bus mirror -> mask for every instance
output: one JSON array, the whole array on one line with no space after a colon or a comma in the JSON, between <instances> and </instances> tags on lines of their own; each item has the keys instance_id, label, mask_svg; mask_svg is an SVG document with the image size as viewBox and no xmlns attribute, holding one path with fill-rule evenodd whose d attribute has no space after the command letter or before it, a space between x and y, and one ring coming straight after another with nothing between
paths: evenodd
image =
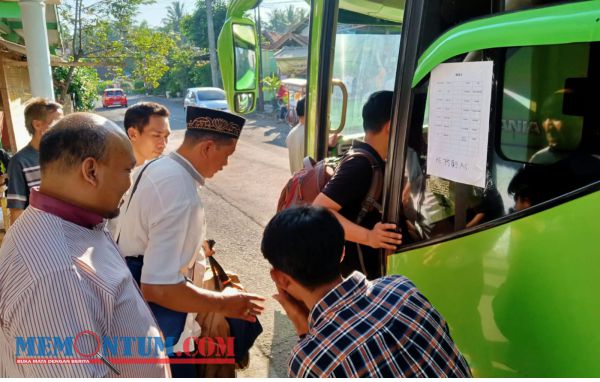
<instances>
[{"instance_id":1,"label":"bus mirror","mask_svg":"<svg viewBox=\"0 0 600 382\"><path fill-rule=\"evenodd\" d=\"M230 108L239 113L249 113L254 110L258 92L258 62L257 37L254 24L251 20L240 18L228 18L225 23L218 40L218 52L222 75L224 88Z\"/></svg>"},{"instance_id":2,"label":"bus mirror","mask_svg":"<svg viewBox=\"0 0 600 382\"><path fill-rule=\"evenodd\" d=\"M253 26L240 24L233 24L234 49L235 71L235 89L243 91L257 89L257 78L256 74L257 70L256 36Z\"/></svg>"},{"instance_id":3,"label":"bus mirror","mask_svg":"<svg viewBox=\"0 0 600 382\"><path fill-rule=\"evenodd\" d=\"M242 93L240 92L235 94L235 111L243 114L251 112L255 106L255 98L253 93Z\"/></svg>"}]
</instances>

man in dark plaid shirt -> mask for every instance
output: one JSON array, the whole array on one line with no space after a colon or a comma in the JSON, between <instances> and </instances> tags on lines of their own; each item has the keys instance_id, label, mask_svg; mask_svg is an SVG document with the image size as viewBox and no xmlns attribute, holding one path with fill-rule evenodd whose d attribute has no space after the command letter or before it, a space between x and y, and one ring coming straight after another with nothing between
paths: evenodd
<instances>
[{"instance_id":1,"label":"man in dark plaid shirt","mask_svg":"<svg viewBox=\"0 0 600 382\"><path fill-rule=\"evenodd\" d=\"M271 274L279 293L274 297L284 308L295 327L300 340L292 351L288 372L290 377L471 377L469 367L454 343L445 320L409 280L401 276L388 276L369 282L362 273L355 272L345 279L340 276L340 262L343 256L344 240L343 229L334 216L323 208L301 207L283 211L272 219L265 230L262 242L262 252L273 267Z\"/></svg>"}]
</instances>

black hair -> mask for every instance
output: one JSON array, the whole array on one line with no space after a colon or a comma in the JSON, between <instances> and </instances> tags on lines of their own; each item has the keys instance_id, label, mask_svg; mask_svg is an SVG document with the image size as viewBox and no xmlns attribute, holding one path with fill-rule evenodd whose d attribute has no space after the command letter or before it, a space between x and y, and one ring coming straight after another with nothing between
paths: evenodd
<instances>
[{"instance_id":1,"label":"black hair","mask_svg":"<svg viewBox=\"0 0 600 382\"><path fill-rule=\"evenodd\" d=\"M111 133L107 128L100 126L91 118L87 117L81 113L76 113L65 117L56 123L53 128L47 131L43 136L40 143L40 165L42 173L48 165L58 162L66 168L70 168L79 165L87 158L92 158L98 161L104 161L107 156L107 143L108 137Z\"/></svg>"},{"instance_id":2,"label":"black hair","mask_svg":"<svg viewBox=\"0 0 600 382\"><path fill-rule=\"evenodd\" d=\"M296 107L296 113L298 117L303 117L305 114L305 97L303 97L299 100L298 101Z\"/></svg>"},{"instance_id":3,"label":"black hair","mask_svg":"<svg viewBox=\"0 0 600 382\"><path fill-rule=\"evenodd\" d=\"M393 91L378 91L370 95L362 109L363 127L365 132L379 133L382 129L385 123L391 119L392 101L393 95Z\"/></svg>"},{"instance_id":4,"label":"black hair","mask_svg":"<svg viewBox=\"0 0 600 382\"><path fill-rule=\"evenodd\" d=\"M184 144L196 144L202 141L210 140L214 141L218 145L227 145L232 143L237 139L230 136L226 135L205 130L195 129L186 129L184 139Z\"/></svg>"},{"instance_id":5,"label":"black hair","mask_svg":"<svg viewBox=\"0 0 600 382\"><path fill-rule=\"evenodd\" d=\"M169 117L171 112L164 106L155 102L139 102L127 109L124 118L124 126L126 131L130 128L135 128L141 133L148 124L151 116Z\"/></svg>"},{"instance_id":6,"label":"black hair","mask_svg":"<svg viewBox=\"0 0 600 382\"><path fill-rule=\"evenodd\" d=\"M322 207L298 207L282 211L273 217L265 229L260 250L273 267L289 275L305 287L312 289L333 281L340 276L340 263L344 247L344 232L341 225L332 213Z\"/></svg>"}]
</instances>

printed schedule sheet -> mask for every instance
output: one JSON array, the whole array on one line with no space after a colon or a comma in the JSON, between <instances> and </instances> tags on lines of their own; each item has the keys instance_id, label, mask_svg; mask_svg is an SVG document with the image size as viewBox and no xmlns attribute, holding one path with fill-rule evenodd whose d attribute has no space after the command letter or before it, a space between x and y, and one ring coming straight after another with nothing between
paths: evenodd
<instances>
[{"instance_id":1,"label":"printed schedule sheet","mask_svg":"<svg viewBox=\"0 0 600 382\"><path fill-rule=\"evenodd\" d=\"M429 118L427 168L428 174L465 184L485 188L486 176L487 152L493 71L493 61L483 61L481 62L447 63L439 65L432 71L429 86Z\"/></svg>"}]
</instances>

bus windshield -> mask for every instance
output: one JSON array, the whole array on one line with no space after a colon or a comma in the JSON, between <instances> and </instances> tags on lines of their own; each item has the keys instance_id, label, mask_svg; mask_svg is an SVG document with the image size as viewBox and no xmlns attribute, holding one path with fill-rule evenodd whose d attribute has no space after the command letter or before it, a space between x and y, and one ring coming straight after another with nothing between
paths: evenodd
<instances>
[{"instance_id":1,"label":"bus windshield","mask_svg":"<svg viewBox=\"0 0 600 382\"><path fill-rule=\"evenodd\" d=\"M335 48L333 78L342 81L348 90L348 100L345 126L342 135L363 134L362 121L362 107L371 93L382 90L393 90L394 86L400 40L401 25L379 26L374 26L359 24L350 24L338 23ZM341 90L335 86L331 101L330 126L334 130L340 123L343 98Z\"/></svg>"}]
</instances>

